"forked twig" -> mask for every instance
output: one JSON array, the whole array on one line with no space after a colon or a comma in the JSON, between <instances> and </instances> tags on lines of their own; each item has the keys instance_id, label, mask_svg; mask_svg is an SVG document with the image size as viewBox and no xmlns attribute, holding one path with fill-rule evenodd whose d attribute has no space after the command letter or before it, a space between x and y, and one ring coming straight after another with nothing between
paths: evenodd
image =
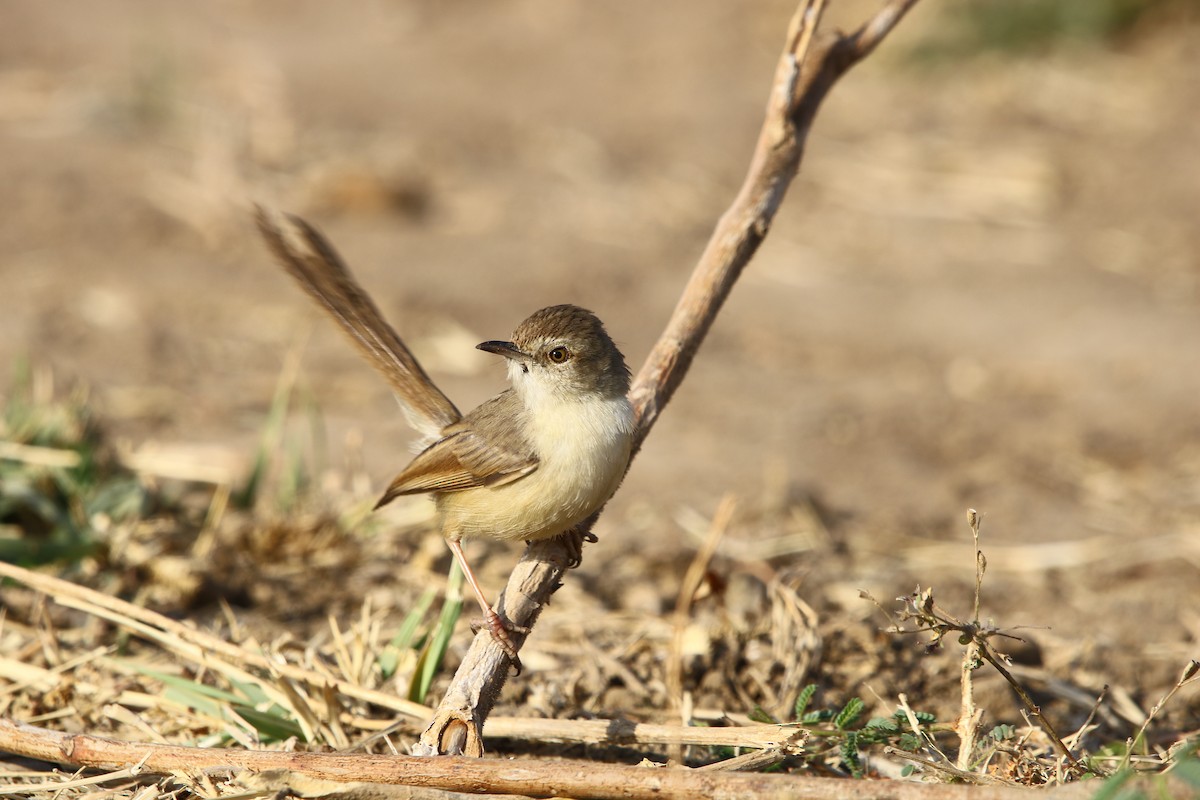
<instances>
[{"instance_id":1,"label":"forked twig","mask_svg":"<svg viewBox=\"0 0 1200 800\"><path fill-rule=\"evenodd\" d=\"M768 99L764 122L742 188L718 223L662 335L635 378L629 396L636 412L635 454L680 383L730 291L766 235L798 169L817 109L839 77L874 50L918 0L891 0L854 33L816 36L825 0L802 0L793 16ZM507 677L508 662L490 636L483 632L477 636L414 751L421 754L482 754L482 725ZM565 574L570 557L559 540L530 544L517 566L498 604L503 617L530 628ZM582 525L590 530L595 516Z\"/></svg>"},{"instance_id":2,"label":"forked twig","mask_svg":"<svg viewBox=\"0 0 1200 800\"><path fill-rule=\"evenodd\" d=\"M895 616L902 622L913 620L915 627L906 629L900 625L893 626L888 632L900 634L928 632L934 636L924 647L930 653L938 648L945 637L957 633L959 642L972 648L967 652L972 661L975 655L992 666L1008 683L1025 705L1027 711L1037 722L1072 771L1077 774L1087 771L1062 740L1039 706L1004 664L1005 657L997 654L990 640L996 636L1020 641L1018 637L992 625L974 620L965 622L944 611L934 600L932 590L919 588L911 594L898 599L905 605ZM968 738L960 716L960 735L965 743ZM971 660L964 659L963 672L972 668Z\"/></svg>"}]
</instances>

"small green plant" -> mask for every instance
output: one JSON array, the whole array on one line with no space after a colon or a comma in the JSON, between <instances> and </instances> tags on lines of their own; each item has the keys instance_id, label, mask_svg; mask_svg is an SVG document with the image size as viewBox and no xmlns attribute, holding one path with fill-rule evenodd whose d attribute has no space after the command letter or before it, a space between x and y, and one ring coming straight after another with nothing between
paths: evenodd
<instances>
[{"instance_id":1,"label":"small green plant","mask_svg":"<svg viewBox=\"0 0 1200 800\"><path fill-rule=\"evenodd\" d=\"M377 660L382 676L385 680L390 679L402 668L409 668L414 665L419 652L423 647L427 637L423 634L417 635L421 624L432 605L437 593L435 589L427 588L409 612L399 630L380 652Z\"/></svg>"},{"instance_id":2,"label":"small green plant","mask_svg":"<svg viewBox=\"0 0 1200 800\"><path fill-rule=\"evenodd\" d=\"M749 715L753 720L769 724L792 724L808 729L809 745L806 749L806 760L831 759L845 772L856 778L863 778L866 772L862 754L872 748L889 746L915 753L924 746L924 738L936 720L935 715L924 712L913 712L918 728L914 731L906 709L898 709L891 717L873 717L861 723L866 704L860 697L852 697L839 707L810 708L818 688L816 684L808 684L798 693L793 710L793 719L787 723L777 720L760 707L755 707ZM814 742L822 742L824 746L812 746Z\"/></svg>"},{"instance_id":3,"label":"small green plant","mask_svg":"<svg viewBox=\"0 0 1200 800\"><path fill-rule=\"evenodd\" d=\"M984 768L999 749L1018 754L1011 744L1017 733L1012 725L997 725L980 740L976 730L979 717L975 708L972 673L986 665L998 672L1021 700L1026 715L1042 729L1057 754L1053 760L1042 758L1042 773L1068 779L1109 778L1098 797L1137 797L1141 787L1125 792L1121 787L1136 770L1130 764L1135 752L1142 752L1142 766L1162 775L1175 772L1184 780L1200 780L1200 764L1195 764L1195 743L1177 743L1166 758L1150 753L1145 741L1145 733L1163 707L1181 688L1200 679L1200 661L1189 661L1175 684L1152 709L1137 732L1120 746L1111 746L1097 754L1088 755L1080 749L1078 737L1061 738L1046 714L1012 673L1008 659L996 648L995 639L1019 639L1013 633L1002 630L990 622L980 622L982 587L987 561L980 546L981 515L969 508L967 517L974 541L975 569L974 603L969 620L958 619L936 603L931 589L920 589L899 599L903 607L892 615L894 623L888 630L895 634L928 634L925 652L937 652L948 637L957 641L963 648L962 675L962 714L955 729L960 738L959 758L955 766L942 754L930 765L960 779ZM1103 701L1103 693L1096 703L1097 707Z\"/></svg>"},{"instance_id":4,"label":"small green plant","mask_svg":"<svg viewBox=\"0 0 1200 800\"><path fill-rule=\"evenodd\" d=\"M964 718L971 721L959 726L961 744L957 770L963 773L974 761L977 748L974 707L973 672L986 663L995 669L1020 697L1028 714L1045 732L1065 764L1067 773L1076 778L1089 773L1088 766L1073 754L1038 705L1006 666L1006 657L996 649L993 639L1021 640L1016 635L980 619L982 588L987 562L980 545L981 516L973 509L968 509L967 519L974 541L975 580L973 606L970 618L962 621L935 603L932 589L918 587L913 593L897 599L903 607L894 614L895 624L888 629L893 634L930 634L924 649L929 653L937 652L947 637L954 637L964 648L962 675L962 700ZM863 596L882 608L870 595L864 592Z\"/></svg>"},{"instance_id":5,"label":"small green plant","mask_svg":"<svg viewBox=\"0 0 1200 800\"><path fill-rule=\"evenodd\" d=\"M55 395L48 372L36 374L24 363L17 370L0 414L0 560L26 565L54 562L75 562L93 553L100 543L97 531L110 525L135 519L146 513L155 501L141 481L112 456L92 413L86 391L78 387L65 398Z\"/></svg>"}]
</instances>

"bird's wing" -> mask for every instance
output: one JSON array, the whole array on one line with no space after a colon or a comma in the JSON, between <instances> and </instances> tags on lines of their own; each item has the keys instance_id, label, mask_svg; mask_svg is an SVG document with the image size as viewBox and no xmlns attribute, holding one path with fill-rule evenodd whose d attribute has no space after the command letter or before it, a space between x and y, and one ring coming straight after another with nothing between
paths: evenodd
<instances>
[{"instance_id":1,"label":"bird's wing","mask_svg":"<svg viewBox=\"0 0 1200 800\"><path fill-rule=\"evenodd\" d=\"M522 406L510 389L482 405L461 421L445 428L443 437L420 453L392 482L376 507L382 506L400 495L430 492L450 492L486 486L499 486L519 479L535 471L540 461L522 434Z\"/></svg>"}]
</instances>

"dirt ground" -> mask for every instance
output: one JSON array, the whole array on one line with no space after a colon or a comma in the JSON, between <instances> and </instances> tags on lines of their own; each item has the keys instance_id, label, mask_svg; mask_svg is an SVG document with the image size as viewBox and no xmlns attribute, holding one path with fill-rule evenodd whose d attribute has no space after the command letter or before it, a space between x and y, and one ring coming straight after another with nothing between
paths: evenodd
<instances>
[{"instance_id":1,"label":"dirt ground","mask_svg":"<svg viewBox=\"0 0 1200 800\"><path fill-rule=\"evenodd\" d=\"M681 577L723 494L740 504L713 571L721 577L785 575L818 616L823 644L803 678L888 706L900 690L954 713L957 656L930 656L918 679L916 643L880 644L881 615L857 590L883 601L931 584L945 606L967 615L973 571L967 508L983 513L984 613L1003 626L1028 625L1027 675L1067 679L1094 696L1105 683L1145 712L1200 652L1200 235L1200 58L1194 26L1148 25L1120 44L1066 46L1038 56L921 61L914 51L942 26L942 3L925 0L883 48L835 89L811 139L802 171L771 233L597 529L600 537L566 591L590 594L598 607L637 618L668 615ZM330 497L373 495L405 461L412 437L385 386L272 263L249 222L251 200L298 212L324 230L458 406L467 409L503 386L503 370L473 344L507 335L531 310L562 301L588 306L604 319L635 369L653 344L715 220L736 190L746 165L791 4L677 0L653 3L516 0L490 3L261 1L187 4L116 0L103 4L4 3L0 56L0 372L23 357L51 367L59 384L87 383L108 429L131 454L179 472L239 475L248 467L287 354L301 354L300 381L322 411L330 449ZM1200 695L1191 685L1166 710L1171 732L1200 729ZM488 586L498 586L517 555L516 548L477 544ZM988 718L1019 721L1018 705L996 687ZM832 21L849 23L874 4L837 3ZM591 710L603 716L637 712L615 697ZM369 486L336 483L360 459ZM1058 711L1077 722L1087 707L1060 703Z\"/></svg>"}]
</instances>

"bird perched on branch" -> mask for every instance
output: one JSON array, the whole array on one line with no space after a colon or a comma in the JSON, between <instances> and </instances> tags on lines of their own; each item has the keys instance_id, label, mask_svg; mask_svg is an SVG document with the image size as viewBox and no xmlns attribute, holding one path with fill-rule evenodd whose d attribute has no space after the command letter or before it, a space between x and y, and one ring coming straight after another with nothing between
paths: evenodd
<instances>
[{"instance_id":1,"label":"bird perched on branch","mask_svg":"<svg viewBox=\"0 0 1200 800\"><path fill-rule=\"evenodd\" d=\"M519 324L509 341L483 341L477 348L505 358L512 386L465 415L437 388L329 244L316 230L294 215L277 220L260 208L256 220L272 252L290 275L334 319L371 364L390 382L412 426L432 440L388 486L376 509L401 495L431 493L441 517L441 530L477 596L489 631L519 669L519 661L508 630L516 627L500 618L487 600L466 559L461 539L483 535L502 540L538 541L569 533L606 503L621 482L630 459L634 420L627 394L631 376L621 353L593 312L568 304L540 309Z\"/></svg>"}]
</instances>

